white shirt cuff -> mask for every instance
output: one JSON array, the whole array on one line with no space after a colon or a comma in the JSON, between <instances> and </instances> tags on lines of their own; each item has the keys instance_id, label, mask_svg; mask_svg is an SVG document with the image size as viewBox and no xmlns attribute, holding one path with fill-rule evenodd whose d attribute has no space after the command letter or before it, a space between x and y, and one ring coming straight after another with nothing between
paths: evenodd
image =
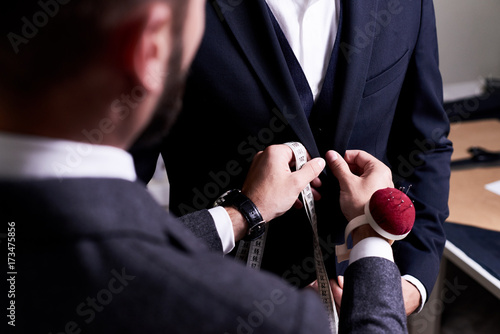
<instances>
[{"instance_id":1,"label":"white shirt cuff","mask_svg":"<svg viewBox=\"0 0 500 334\"><path fill-rule=\"evenodd\" d=\"M362 240L352 248L350 255L350 260L349 264L353 263L358 260L362 258L369 257L381 257L394 262L392 248L388 242L380 238L376 237L370 237ZM418 279L413 276L409 275L403 275L402 278L414 285L420 293L421 299L419 308L414 312L418 313L422 310L427 299L427 295L426 290L422 283Z\"/></svg>"},{"instance_id":2,"label":"white shirt cuff","mask_svg":"<svg viewBox=\"0 0 500 334\"><path fill-rule=\"evenodd\" d=\"M384 258L392 262L394 262L393 252L390 244L386 241L381 238L377 237L370 237L362 240L355 245L350 252L350 256L349 265L360 259L367 257L379 257Z\"/></svg>"},{"instance_id":3,"label":"white shirt cuff","mask_svg":"<svg viewBox=\"0 0 500 334\"><path fill-rule=\"evenodd\" d=\"M232 226L232 222L226 210L222 207L216 207L208 210L211 215L213 219L222 244L223 250L224 255L229 253L234 249L235 245L234 231Z\"/></svg>"},{"instance_id":4,"label":"white shirt cuff","mask_svg":"<svg viewBox=\"0 0 500 334\"><path fill-rule=\"evenodd\" d=\"M414 285L420 293L421 298L420 303L420 305L415 312L416 313L417 313L421 312L427 299L427 295L426 290L422 283L416 278L412 276L407 274L402 276L403 278L404 279Z\"/></svg>"}]
</instances>

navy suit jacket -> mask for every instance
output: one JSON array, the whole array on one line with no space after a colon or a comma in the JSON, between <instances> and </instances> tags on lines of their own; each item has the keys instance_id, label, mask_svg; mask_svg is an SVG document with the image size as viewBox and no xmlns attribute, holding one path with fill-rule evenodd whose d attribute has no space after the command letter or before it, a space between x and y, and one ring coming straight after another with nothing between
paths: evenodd
<instances>
[{"instance_id":1,"label":"navy suit jacket","mask_svg":"<svg viewBox=\"0 0 500 334\"><path fill-rule=\"evenodd\" d=\"M294 141L301 141L313 157L322 156L331 148L341 153L348 149L361 149L369 152L391 167L398 186L411 187L409 195L415 203L417 217L414 229L408 237L394 246L396 261L402 273L416 276L430 293L435 281L445 240L443 225L448 213L449 165L452 147L447 138L449 123L442 106L442 84L439 72L434 8L431 0L342 0L341 27L336 43L337 57L333 87L329 110L313 113L309 121L305 116L264 0L246 1L208 0L205 36L188 78L183 111L165 142L152 150L162 150L166 159L167 170L171 185L171 210L179 215L209 207L224 190L241 187L253 156L268 145ZM262 267L276 273L296 285L304 285L316 278L311 263L312 251L311 230L304 212L293 210L271 223ZM323 173L322 200L318 202L319 228L326 262L334 262L334 243L341 243L346 222L341 213L338 202L338 183L330 172ZM136 160L139 172L147 180L152 171L147 159L138 155ZM154 166L156 156L148 160Z\"/></svg>"},{"instance_id":2,"label":"navy suit jacket","mask_svg":"<svg viewBox=\"0 0 500 334\"><path fill-rule=\"evenodd\" d=\"M15 327L5 325L13 319L5 319L3 324L10 332L19 333L187 333L329 333L325 311L315 292L297 290L272 275L256 271L210 251L180 223L162 209L141 185L127 181L108 179L54 179L37 181L0 181L0 220L5 232L8 223L15 228L15 256L15 283L7 285L6 269L2 275L0 286L5 293L10 289L15 291L15 297L2 298L2 310L15 303ZM357 300L352 303L346 302L342 323L346 333L372 331L375 327L384 332L401 333L405 331L406 323L398 269L392 262L378 258L370 258L352 267L352 277L348 279L356 288L346 286L345 300L355 293ZM200 211L194 216L185 216L185 225L197 221L207 227L199 236L210 243L218 243L214 224L208 211ZM6 254L7 240L1 239L2 254ZM363 320L353 326L352 319ZM387 312L381 313L380 306Z\"/></svg>"}]
</instances>

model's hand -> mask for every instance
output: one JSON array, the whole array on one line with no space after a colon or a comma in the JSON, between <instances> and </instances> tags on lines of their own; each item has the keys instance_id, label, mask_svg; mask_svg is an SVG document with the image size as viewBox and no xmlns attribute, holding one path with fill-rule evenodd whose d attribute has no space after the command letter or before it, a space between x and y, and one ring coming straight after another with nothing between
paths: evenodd
<instances>
[{"instance_id":1,"label":"model's hand","mask_svg":"<svg viewBox=\"0 0 500 334\"><path fill-rule=\"evenodd\" d=\"M421 301L421 296L419 291L413 284L406 280L407 279L402 278L402 289L405 308L407 315L411 315L420 305Z\"/></svg>"},{"instance_id":2,"label":"model's hand","mask_svg":"<svg viewBox=\"0 0 500 334\"><path fill-rule=\"evenodd\" d=\"M387 166L367 152L356 150L346 151L345 159L333 150L326 153L326 161L333 173L339 181L340 185L340 203L343 214L349 221L358 216L364 214L364 206L368 202L375 191L389 187L394 187L391 171Z\"/></svg>"},{"instance_id":3,"label":"model's hand","mask_svg":"<svg viewBox=\"0 0 500 334\"><path fill-rule=\"evenodd\" d=\"M291 208L296 202L300 193L308 184L312 182L316 185L320 184L317 178L325 166L325 161L320 158L313 159L309 161L298 171L292 172L290 166L295 161L293 152L287 145L274 145L269 147L264 151L257 153L253 161L243 187L242 192L251 199L260 211L264 220L269 221L283 214Z\"/></svg>"}]
</instances>

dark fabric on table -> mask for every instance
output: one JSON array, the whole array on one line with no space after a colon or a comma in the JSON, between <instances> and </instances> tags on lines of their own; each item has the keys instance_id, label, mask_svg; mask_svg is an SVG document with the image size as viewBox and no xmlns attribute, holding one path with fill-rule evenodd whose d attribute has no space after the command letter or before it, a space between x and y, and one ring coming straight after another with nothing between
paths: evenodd
<instances>
[{"instance_id":1,"label":"dark fabric on table","mask_svg":"<svg viewBox=\"0 0 500 334\"><path fill-rule=\"evenodd\" d=\"M498 279L500 279L500 232L469 226L451 223L446 223L445 228L447 239L480 265L491 274Z\"/></svg>"}]
</instances>

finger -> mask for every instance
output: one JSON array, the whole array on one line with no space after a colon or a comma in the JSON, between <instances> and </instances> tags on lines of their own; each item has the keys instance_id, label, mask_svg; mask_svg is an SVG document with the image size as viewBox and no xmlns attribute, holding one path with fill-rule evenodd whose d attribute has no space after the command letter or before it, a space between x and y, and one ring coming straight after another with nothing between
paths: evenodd
<instances>
[{"instance_id":1,"label":"finger","mask_svg":"<svg viewBox=\"0 0 500 334\"><path fill-rule=\"evenodd\" d=\"M361 175L367 171L374 168L380 168L385 165L380 161L372 155L364 151L358 150L348 150L345 155L345 159L347 163L351 166L351 169L357 169L357 172Z\"/></svg>"},{"instance_id":2,"label":"finger","mask_svg":"<svg viewBox=\"0 0 500 334\"><path fill-rule=\"evenodd\" d=\"M300 170L295 172L294 176L296 180L301 187L301 189L305 188L306 186L319 176L319 175L323 170L325 168L326 164L325 160L321 158L316 158L311 160L304 164L304 165Z\"/></svg>"},{"instance_id":3,"label":"finger","mask_svg":"<svg viewBox=\"0 0 500 334\"><path fill-rule=\"evenodd\" d=\"M321 195L316 189L312 188L311 187L311 191L313 195L313 197L315 201L319 201L320 200L322 196Z\"/></svg>"},{"instance_id":4,"label":"finger","mask_svg":"<svg viewBox=\"0 0 500 334\"><path fill-rule=\"evenodd\" d=\"M322 182L319 177L312 180L311 185L313 188L317 188L316 189L321 187L322 186Z\"/></svg>"},{"instance_id":5,"label":"finger","mask_svg":"<svg viewBox=\"0 0 500 334\"><path fill-rule=\"evenodd\" d=\"M364 171L364 169L355 164L351 163L348 164L351 173L357 176L359 176L363 175Z\"/></svg>"},{"instance_id":6,"label":"finger","mask_svg":"<svg viewBox=\"0 0 500 334\"><path fill-rule=\"evenodd\" d=\"M282 144L277 145L273 145L266 147L264 151L261 151L257 153L254 159L261 157L265 157L269 161L276 163L287 163L289 166L295 161L293 152L289 146Z\"/></svg>"},{"instance_id":7,"label":"finger","mask_svg":"<svg viewBox=\"0 0 500 334\"><path fill-rule=\"evenodd\" d=\"M314 199L315 201L319 201L321 198L321 194L318 189L319 188L322 186L322 182L319 177L312 180L311 185L312 195L313 193Z\"/></svg>"},{"instance_id":8,"label":"finger","mask_svg":"<svg viewBox=\"0 0 500 334\"><path fill-rule=\"evenodd\" d=\"M304 206L302 202L301 203L300 199L296 199L296 200L293 206L296 209L302 209Z\"/></svg>"},{"instance_id":9,"label":"finger","mask_svg":"<svg viewBox=\"0 0 500 334\"><path fill-rule=\"evenodd\" d=\"M387 167L384 163L365 151L354 150L346 152L346 160L350 165L351 169L358 169L357 175L365 178L370 176L373 174L377 174L378 179L386 181L388 187L393 187L392 177L392 173L388 166Z\"/></svg>"},{"instance_id":10,"label":"finger","mask_svg":"<svg viewBox=\"0 0 500 334\"><path fill-rule=\"evenodd\" d=\"M258 162L259 161L261 160L264 153L263 151L258 151L260 152L257 152L253 158L252 163L252 164L256 165Z\"/></svg>"},{"instance_id":11,"label":"finger","mask_svg":"<svg viewBox=\"0 0 500 334\"><path fill-rule=\"evenodd\" d=\"M325 158L330 169L334 175L339 181L341 188L346 188L350 182L354 175L352 174L350 169L347 163L337 152L333 151L328 151Z\"/></svg>"},{"instance_id":12,"label":"finger","mask_svg":"<svg viewBox=\"0 0 500 334\"><path fill-rule=\"evenodd\" d=\"M285 159L288 163L290 167L295 167L296 163L296 161L295 156L293 151L288 145L284 144L280 144L278 145L274 145L267 147L269 148L273 148L276 152L278 154Z\"/></svg>"},{"instance_id":13,"label":"finger","mask_svg":"<svg viewBox=\"0 0 500 334\"><path fill-rule=\"evenodd\" d=\"M340 276L339 274L338 279L338 284L341 289L344 289L344 276Z\"/></svg>"},{"instance_id":14,"label":"finger","mask_svg":"<svg viewBox=\"0 0 500 334\"><path fill-rule=\"evenodd\" d=\"M316 279L314 282L310 283L307 287L312 289L317 292L318 292L318 283Z\"/></svg>"},{"instance_id":15,"label":"finger","mask_svg":"<svg viewBox=\"0 0 500 334\"><path fill-rule=\"evenodd\" d=\"M341 302L343 293L343 289L341 288L340 287L335 280L331 279L330 281L330 285L332 289L332 292L334 299L335 304L338 312L340 312Z\"/></svg>"}]
</instances>

